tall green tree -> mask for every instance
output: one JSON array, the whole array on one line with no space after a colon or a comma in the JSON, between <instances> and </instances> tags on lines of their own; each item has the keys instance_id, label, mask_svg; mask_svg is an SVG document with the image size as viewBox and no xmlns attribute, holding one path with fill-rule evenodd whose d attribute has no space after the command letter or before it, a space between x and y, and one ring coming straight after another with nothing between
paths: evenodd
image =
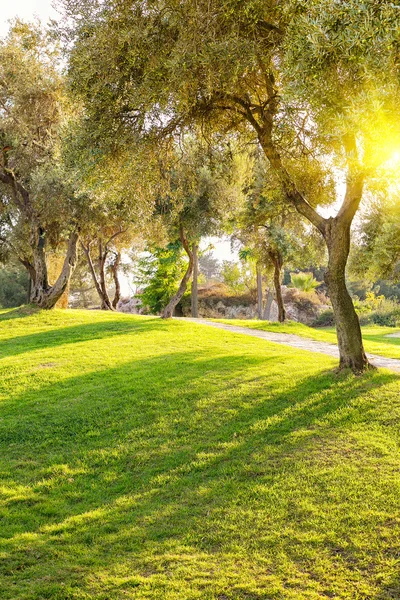
<instances>
[{"instance_id":1,"label":"tall green tree","mask_svg":"<svg viewBox=\"0 0 400 600\"><path fill-rule=\"evenodd\" d=\"M235 203L241 190L240 179L241 165L240 156L234 153L229 146L218 144L212 146L192 136L183 136L179 145L174 144L170 152L160 157L161 175L165 182L164 192L156 198L157 212L162 218L168 240L172 242L179 241L188 258L187 268L176 293L172 296L162 312L162 318L171 318L175 309L185 292L194 270L198 274L197 258L199 242L203 236L214 235L221 231L223 221L228 218L231 205ZM192 308L196 307L197 291L197 279L192 286Z\"/></svg>"},{"instance_id":2,"label":"tall green tree","mask_svg":"<svg viewBox=\"0 0 400 600\"><path fill-rule=\"evenodd\" d=\"M120 136L128 136L132 130L169 135L175 130L197 121L220 131L233 130L246 135L251 131L280 181L287 202L312 224L325 240L329 256L326 280L335 315L341 365L360 372L369 366L363 347L359 321L345 283L345 270L350 247L350 230L368 179L374 174L377 165L398 141L398 9L391 0L338 2L333 0L285 0L200 0L110 1L65 0L63 4L72 20L77 15L72 34L74 42L70 63L70 74L76 90L81 92L90 117L97 130L118 130ZM310 190L304 189L292 168L292 158L303 159L305 165L325 164L343 184L331 202L336 202L343 196L340 207L335 216L326 218L314 208ZM316 177L314 188L325 186L325 177Z\"/></svg>"},{"instance_id":3,"label":"tall green tree","mask_svg":"<svg viewBox=\"0 0 400 600\"><path fill-rule=\"evenodd\" d=\"M52 308L65 291L76 263L81 205L72 180L65 171L61 155L61 143L62 131L71 113L60 71L60 54L45 32L38 27L17 21L4 39L0 41L0 210L3 221L2 236L9 249L28 270L31 280L30 301L43 308ZM47 249L65 247L65 260L59 276L52 286L49 282L46 259Z\"/></svg>"}]
</instances>

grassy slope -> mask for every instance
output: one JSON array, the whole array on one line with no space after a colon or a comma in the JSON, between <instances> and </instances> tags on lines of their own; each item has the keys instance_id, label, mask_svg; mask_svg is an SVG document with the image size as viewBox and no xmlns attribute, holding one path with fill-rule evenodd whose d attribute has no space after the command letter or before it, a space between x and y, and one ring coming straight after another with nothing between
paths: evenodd
<instances>
[{"instance_id":1,"label":"grassy slope","mask_svg":"<svg viewBox=\"0 0 400 600\"><path fill-rule=\"evenodd\" d=\"M336 376L331 370L335 363L329 358L189 323L82 311L23 314L10 311L0 314L0 398L1 546L0 597L4 600L83 600L150 599L159 600L362 599L387 600L400 597L399 558L399 446L400 378L383 370L358 379L350 375Z\"/></svg>"},{"instance_id":2,"label":"grassy slope","mask_svg":"<svg viewBox=\"0 0 400 600\"><path fill-rule=\"evenodd\" d=\"M334 328L313 328L297 322L291 321L282 324L274 322L251 320L225 319L212 319L218 322L267 331L293 334L319 341L324 341L336 344L337 342L336 333ZM385 337L389 334L399 331L391 327L371 326L362 327L363 338L366 351L375 354L392 358L400 358L400 338Z\"/></svg>"}]
</instances>

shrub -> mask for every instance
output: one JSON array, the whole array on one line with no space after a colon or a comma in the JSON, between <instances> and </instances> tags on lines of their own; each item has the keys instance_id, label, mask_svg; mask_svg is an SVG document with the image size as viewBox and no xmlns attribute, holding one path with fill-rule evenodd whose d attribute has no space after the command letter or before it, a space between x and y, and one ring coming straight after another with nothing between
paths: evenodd
<instances>
[{"instance_id":1,"label":"shrub","mask_svg":"<svg viewBox=\"0 0 400 600\"><path fill-rule=\"evenodd\" d=\"M396 306L398 307L389 311L379 310L371 314L372 322L377 325L392 327L400 327L400 306Z\"/></svg>"},{"instance_id":2,"label":"shrub","mask_svg":"<svg viewBox=\"0 0 400 600\"><path fill-rule=\"evenodd\" d=\"M361 301L356 297L354 299L354 304L360 320L360 324L364 326L365 325L373 324L392 327L400 326L400 304L393 300L387 299L382 295L378 296L372 292L367 292L365 300Z\"/></svg>"},{"instance_id":3,"label":"shrub","mask_svg":"<svg viewBox=\"0 0 400 600\"><path fill-rule=\"evenodd\" d=\"M292 286L303 292L311 292L321 284L316 280L311 272L302 272L298 273L290 273Z\"/></svg>"},{"instance_id":4,"label":"shrub","mask_svg":"<svg viewBox=\"0 0 400 600\"><path fill-rule=\"evenodd\" d=\"M315 319L315 320L313 324L314 327L328 327L335 326L335 323L333 310L329 309L324 311Z\"/></svg>"}]
</instances>

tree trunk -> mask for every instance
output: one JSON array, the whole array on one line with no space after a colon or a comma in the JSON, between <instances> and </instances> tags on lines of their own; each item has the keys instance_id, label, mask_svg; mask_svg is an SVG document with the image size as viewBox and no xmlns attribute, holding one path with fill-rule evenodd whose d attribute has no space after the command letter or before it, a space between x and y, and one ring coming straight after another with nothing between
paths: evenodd
<instances>
[{"instance_id":1,"label":"tree trunk","mask_svg":"<svg viewBox=\"0 0 400 600\"><path fill-rule=\"evenodd\" d=\"M55 305L67 288L72 274L75 268L77 260L77 247L79 236L76 232L71 233L68 244L68 248L61 272L54 285L49 286L48 282L47 269L45 257L45 238L43 230L38 228L37 243L33 253L34 257L35 278L32 282L30 301L41 308L48 309L54 308Z\"/></svg>"},{"instance_id":2,"label":"tree trunk","mask_svg":"<svg viewBox=\"0 0 400 600\"><path fill-rule=\"evenodd\" d=\"M359 320L345 282L345 270L350 248L350 225L336 218L329 220L325 237L329 253L328 269L325 275L325 280L332 305L335 319L340 357L340 368L350 368L355 372L363 372L368 366L368 360L365 354Z\"/></svg>"},{"instance_id":3,"label":"tree trunk","mask_svg":"<svg viewBox=\"0 0 400 600\"><path fill-rule=\"evenodd\" d=\"M112 303L108 294L106 283L105 272L105 266L108 253L107 245L103 252L103 246L101 240L99 242L99 283L101 291L101 310L114 310Z\"/></svg>"},{"instance_id":4,"label":"tree trunk","mask_svg":"<svg viewBox=\"0 0 400 600\"><path fill-rule=\"evenodd\" d=\"M257 264L256 268L257 280L257 314L260 321L263 317L263 301L262 278L262 268L260 264Z\"/></svg>"},{"instance_id":5,"label":"tree trunk","mask_svg":"<svg viewBox=\"0 0 400 600\"><path fill-rule=\"evenodd\" d=\"M268 289L266 293L266 302L263 317L264 320L270 320L270 316L272 304L274 299L272 294L269 288Z\"/></svg>"},{"instance_id":6,"label":"tree trunk","mask_svg":"<svg viewBox=\"0 0 400 600\"><path fill-rule=\"evenodd\" d=\"M114 310L109 299L108 296L105 299L103 292L103 290L98 279L93 263L90 252L90 242L86 247L81 241L81 246L86 256L90 272L97 292L99 296L101 302L101 306L102 310ZM107 299L108 298L108 305L107 303Z\"/></svg>"},{"instance_id":7,"label":"tree trunk","mask_svg":"<svg viewBox=\"0 0 400 600\"><path fill-rule=\"evenodd\" d=\"M33 249L33 266L35 273L35 278L31 290L31 295L30 299L31 303L41 306L42 302L44 302L49 288L45 251L46 240L45 233L41 226L35 221L33 222L31 233L31 245Z\"/></svg>"},{"instance_id":8,"label":"tree trunk","mask_svg":"<svg viewBox=\"0 0 400 600\"><path fill-rule=\"evenodd\" d=\"M177 305L183 296L187 288L187 285L189 281L193 271L193 254L191 250L187 239L184 233L183 227L180 225L180 238L183 246L189 258L189 262L188 267L183 277L178 290L176 294L172 297L167 305L164 309L161 316L164 319L168 318L172 318L175 309Z\"/></svg>"},{"instance_id":9,"label":"tree trunk","mask_svg":"<svg viewBox=\"0 0 400 600\"><path fill-rule=\"evenodd\" d=\"M322 217L311 205L297 188L294 181L285 167L273 139L274 118L278 110L278 95L271 81L269 92L270 100L268 114L264 117L262 125L256 123L252 112L248 118L257 131L260 144L274 172L280 179L287 201L293 205L299 213L311 222L320 232L326 241L329 257L328 271L325 278L327 284L335 318L340 356L340 368L349 367L356 373L365 371L369 366L363 346L359 321L345 283L345 270L350 247L350 227L362 199L366 173L359 160L356 136L351 131L343 136L343 147L347 160L348 168L345 195L337 216L329 219Z\"/></svg>"},{"instance_id":10,"label":"tree trunk","mask_svg":"<svg viewBox=\"0 0 400 600\"><path fill-rule=\"evenodd\" d=\"M270 256L274 266L274 285L277 305L278 307L278 321L282 323L285 321L286 315L282 294L281 283L281 271L283 260L280 252L271 252Z\"/></svg>"},{"instance_id":11,"label":"tree trunk","mask_svg":"<svg viewBox=\"0 0 400 600\"><path fill-rule=\"evenodd\" d=\"M112 305L115 311L117 309L118 303L121 297L121 291L118 270L120 264L121 258L121 253L117 251L115 260L111 266L111 269L115 286L115 291L114 298L112 302Z\"/></svg>"},{"instance_id":12,"label":"tree trunk","mask_svg":"<svg viewBox=\"0 0 400 600\"><path fill-rule=\"evenodd\" d=\"M197 244L193 244L192 248L193 262L193 276L191 290L191 314L193 318L198 318L198 248Z\"/></svg>"},{"instance_id":13,"label":"tree trunk","mask_svg":"<svg viewBox=\"0 0 400 600\"><path fill-rule=\"evenodd\" d=\"M29 305L31 297L32 283L32 279L29 273L28 276L28 283L27 298L27 302Z\"/></svg>"}]
</instances>

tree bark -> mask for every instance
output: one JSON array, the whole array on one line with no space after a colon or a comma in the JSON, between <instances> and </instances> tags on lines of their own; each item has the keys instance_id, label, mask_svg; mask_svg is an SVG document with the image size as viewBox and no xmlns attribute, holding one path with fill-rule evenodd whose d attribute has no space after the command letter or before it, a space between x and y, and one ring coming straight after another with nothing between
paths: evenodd
<instances>
[{"instance_id":1,"label":"tree bark","mask_svg":"<svg viewBox=\"0 0 400 600\"><path fill-rule=\"evenodd\" d=\"M90 252L90 242L86 247L81 241L81 246L86 256L89 268L95 287L100 299L101 303L101 310L113 310L111 302L108 296L104 297L103 289L101 285L97 276Z\"/></svg>"},{"instance_id":2,"label":"tree bark","mask_svg":"<svg viewBox=\"0 0 400 600\"><path fill-rule=\"evenodd\" d=\"M175 309L177 305L183 296L187 288L187 285L189 281L193 271L193 254L191 250L187 239L184 232L182 225L180 227L180 239L186 253L189 259L189 263L186 271L182 279L178 290L176 294L172 297L167 305L164 309L161 316L164 319L168 318L172 318Z\"/></svg>"},{"instance_id":3,"label":"tree bark","mask_svg":"<svg viewBox=\"0 0 400 600\"><path fill-rule=\"evenodd\" d=\"M103 245L100 239L99 244L99 283L101 291L101 310L114 310L112 303L108 294L106 283L105 272L105 266L107 258L108 253L108 249L107 244L103 251Z\"/></svg>"},{"instance_id":4,"label":"tree bark","mask_svg":"<svg viewBox=\"0 0 400 600\"><path fill-rule=\"evenodd\" d=\"M257 264L256 268L257 282L257 314L260 321L263 317L263 301L262 278L262 269L261 264Z\"/></svg>"},{"instance_id":5,"label":"tree bark","mask_svg":"<svg viewBox=\"0 0 400 600\"><path fill-rule=\"evenodd\" d=\"M118 270L121 259L121 253L117 251L116 257L112 265L111 264L111 269L115 287L115 291L114 298L112 302L112 305L115 311L116 310L121 296L121 291Z\"/></svg>"},{"instance_id":6,"label":"tree bark","mask_svg":"<svg viewBox=\"0 0 400 600\"><path fill-rule=\"evenodd\" d=\"M193 318L198 318L198 247L196 243L192 245L193 265L193 276L191 290L191 314Z\"/></svg>"},{"instance_id":7,"label":"tree bark","mask_svg":"<svg viewBox=\"0 0 400 600\"><path fill-rule=\"evenodd\" d=\"M37 235L37 243L33 253L34 257L35 278L32 282L30 301L41 308L48 309L54 308L55 305L67 288L69 282L77 262L77 248L79 237L78 233L74 232L70 234L67 251L61 272L54 285L49 286L48 282L46 261L45 260L45 236L43 230L39 228Z\"/></svg>"},{"instance_id":8,"label":"tree bark","mask_svg":"<svg viewBox=\"0 0 400 600\"><path fill-rule=\"evenodd\" d=\"M368 368L368 360L364 350L359 320L345 282L345 271L350 248L350 224L343 221L339 218L329 220L325 237L329 253L328 269L325 275L325 280L332 305L335 319L340 357L340 363L339 368L349 368L356 372L361 372Z\"/></svg>"},{"instance_id":9,"label":"tree bark","mask_svg":"<svg viewBox=\"0 0 400 600\"><path fill-rule=\"evenodd\" d=\"M273 295L270 290L269 287L266 293L266 300L264 312L263 317L264 320L270 320L271 306L272 308L273 299Z\"/></svg>"},{"instance_id":10,"label":"tree bark","mask_svg":"<svg viewBox=\"0 0 400 600\"><path fill-rule=\"evenodd\" d=\"M278 308L278 321L282 323L285 321L286 315L283 299L281 285L281 272L283 261L281 253L277 251L269 253L274 267L274 284L276 300Z\"/></svg>"}]
</instances>

